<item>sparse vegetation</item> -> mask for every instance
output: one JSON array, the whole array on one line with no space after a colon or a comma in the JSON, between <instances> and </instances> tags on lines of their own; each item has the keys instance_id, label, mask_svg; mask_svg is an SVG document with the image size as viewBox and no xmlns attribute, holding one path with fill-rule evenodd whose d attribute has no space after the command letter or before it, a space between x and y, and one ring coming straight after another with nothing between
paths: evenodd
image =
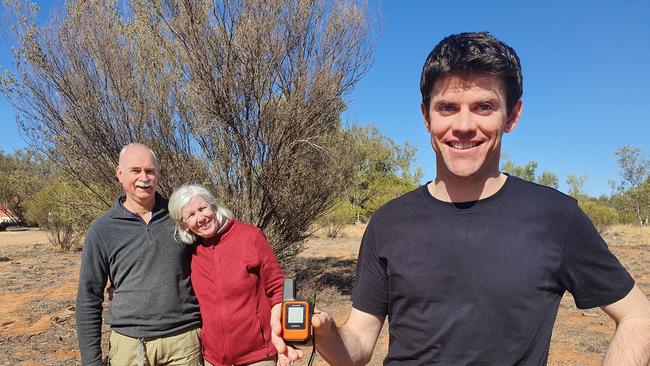
<instances>
[{"instance_id":1,"label":"sparse vegetation","mask_svg":"<svg viewBox=\"0 0 650 366\"><path fill-rule=\"evenodd\" d=\"M353 143L350 154L346 156L353 173L352 180L331 210L319 219L320 226L327 228L329 236L336 237L343 226L360 221L365 221L383 204L419 186L423 173L420 167L415 166L415 148L407 142L403 145L398 144L381 133L375 125L359 126L355 125L345 132Z\"/></svg>"},{"instance_id":2,"label":"sparse vegetation","mask_svg":"<svg viewBox=\"0 0 650 366\"><path fill-rule=\"evenodd\" d=\"M506 160L502 165L501 170L525 180L547 186L557 189L559 186L559 181L557 176L553 172L545 171L539 175L536 174L538 163L535 161L529 161L525 166L520 166L509 160Z\"/></svg>"},{"instance_id":3,"label":"sparse vegetation","mask_svg":"<svg viewBox=\"0 0 650 366\"><path fill-rule=\"evenodd\" d=\"M0 210L11 219L10 225L28 225L29 222L26 216L25 202L48 183L46 179L49 167L46 158L32 150L18 150L11 154L6 154L0 150Z\"/></svg>"},{"instance_id":4,"label":"sparse vegetation","mask_svg":"<svg viewBox=\"0 0 650 366\"><path fill-rule=\"evenodd\" d=\"M64 171L68 183L83 186L105 210L121 190L113 175L120 148L129 142L142 142L154 149L161 166L160 192L167 195L183 182L204 182L242 220L263 227L281 262L297 255L312 225L337 199L353 179L350 156L352 146L341 127L340 116L346 106L343 100L369 68L374 45L366 2L349 0L331 2L324 0L306 1L225 0L213 2L152 0L128 2L87 1L69 2L45 25L36 22L38 8L20 0L7 0L5 10L13 10L18 46L15 51L15 73L1 73L0 90L18 112L20 130L27 139Z\"/></svg>"},{"instance_id":5,"label":"sparse vegetation","mask_svg":"<svg viewBox=\"0 0 650 366\"><path fill-rule=\"evenodd\" d=\"M585 212L601 235L603 235L609 228L611 226L617 223L619 219L616 210L612 207L607 205L604 201L595 199L588 197L583 197L578 200L579 205L584 212Z\"/></svg>"},{"instance_id":6,"label":"sparse vegetation","mask_svg":"<svg viewBox=\"0 0 650 366\"><path fill-rule=\"evenodd\" d=\"M650 160L644 156L642 151L639 147L623 146L616 151L615 154L619 168L619 174L620 178L618 181L612 180L611 183L612 187L616 193L613 196L614 207L621 212L622 217L630 218L641 226L647 226L650 222Z\"/></svg>"}]
</instances>

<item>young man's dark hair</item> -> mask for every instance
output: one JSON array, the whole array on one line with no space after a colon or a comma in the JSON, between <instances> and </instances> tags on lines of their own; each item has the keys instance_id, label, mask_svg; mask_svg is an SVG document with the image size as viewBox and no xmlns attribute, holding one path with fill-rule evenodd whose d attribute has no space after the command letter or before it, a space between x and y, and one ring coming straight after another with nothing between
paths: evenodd
<instances>
[{"instance_id":1,"label":"young man's dark hair","mask_svg":"<svg viewBox=\"0 0 650 366\"><path fill-rule=\"evenodd\" d=\"M445 76L454 75L463 77L473 75L494 75L501 79L507 99L507 112L510 113L522 95L523 90L521 66L519 58L513 49L487 32L478 32L474 33L463 33L451 35L443 39L430 53L423 67L420 84L420 88L422 96L422 100L428 111L431 94L436 81Z\"/></svg>"}]
</instances>

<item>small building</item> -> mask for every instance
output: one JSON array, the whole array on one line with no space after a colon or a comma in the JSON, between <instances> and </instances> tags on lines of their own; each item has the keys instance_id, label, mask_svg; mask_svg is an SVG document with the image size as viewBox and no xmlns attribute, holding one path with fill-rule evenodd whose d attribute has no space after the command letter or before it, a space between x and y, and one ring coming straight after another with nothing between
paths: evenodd
<instances>
[{"instance_id":1,"label":"small building","mask_svg":"<svg viewBox=\"0 0 650 366\"><path fill-rule=\"evenodd\" d=\"M9 209L5 203L0 203L0 224L9 224L13 222L14 222L14 217L10 216L10 214L13 214L11 210L12 209Z\"/></svg>"}]
</instances>

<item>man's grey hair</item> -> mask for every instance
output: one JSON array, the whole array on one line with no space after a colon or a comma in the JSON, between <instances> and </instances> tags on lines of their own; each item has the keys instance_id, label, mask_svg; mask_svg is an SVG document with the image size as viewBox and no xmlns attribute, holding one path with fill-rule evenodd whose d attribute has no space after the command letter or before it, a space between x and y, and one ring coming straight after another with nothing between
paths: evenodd
<instances>
[{"instance_id":1,"label":"man's grey hair","mask_svg":"<svg viewBox=\"0 0 650 366\"><path fill-rule=\"evenodd\" d=\"M148 150L152 157L156 168L157 170L159 167L156 155L155 154L152 149L145 145L141 143L129 143L122 148L119 154L118 163L119 166L122 166L122 163L127 150L130 148L137 146L142 147Z\"/></svg>"},{"instance_id":2,"label":"man's grey hair","mask_svg":"<svg viewBox=\"0 0 650 366\"><path fill-rule=\"evenodd\" d=\"M204 199L211 207L216 217L218 229L224 224L227 219L233 218L233 215L229 209L219 204L216 199L206 188L201 185L195 184L186 184L175 190L170 197L168 204L169 215L175 222L174 238L184 244L191 245L197 241L197 236L187 228L183 222L182 210L193 198L198 196Z\"/></svg>"}]
</instances>

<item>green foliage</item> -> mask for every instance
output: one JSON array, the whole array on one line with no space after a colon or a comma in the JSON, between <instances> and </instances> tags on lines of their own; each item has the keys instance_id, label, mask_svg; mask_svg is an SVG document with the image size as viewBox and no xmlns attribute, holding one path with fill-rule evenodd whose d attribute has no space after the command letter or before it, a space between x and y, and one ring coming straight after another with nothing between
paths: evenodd
<instances>
[{"instance_id":1,"label":"green foliage","mask_svg":"<svg viewBox=\"0 0 650 366\"><path fill-rule=\"evenodd\" d=\"M75 247L81 234L91 221L99 215L101 208L92 203L97 201L91 195L88 188L77 183L73 177L67 176L48 158L32 150L19 150L9 155L0 152L0 201L8 203L8 207L14 215L14 221L21 224L35 224L47 231L50 243L58 250L68 250Z\"/></svg>"},{"instance_id":2,"label":"green foliage","mask_svg":"<svg viewBox=\"0 0 650 366\"><path fill-rule=\"evenodd\" d=\"M368 217L381 206L385 203L404 194L416 188L418 184L410 180L394 175L385 175L379 176L370 183L367 191L369 197L364 204L362 212Z\"/></svg>"},{"instance_id":3,"label":"green foliage","mask_svg":"<svg viewBox=\"0 0 650 366\"><path fill-rule=\"evenodd\" d=\"M538 165L536 161L531 161L523 166L519 166L508 159L502 166L501 170L525 180L547 186L556 189L559 187L559 181L557 176L553 173L545 170L541 175L537 176L536 171Z\"/></svg>"},{"instance_id":4,"label":"green foliage","mask_svg":"<svg viewBox=\"0 0 650 366\"><path fill-rule=\"evenodd\" d=\"M620 180L610 182L615 192L613 196L614 205L626 222L635 222L641 226L649 225L650 221L650 161L643 154L642 150L638 147L624 146L615 151L619 172Z\"/></svg>"},{"instance_id":5,"label":"green foliage","mask_svg":"<svg viewBox=\"0 0 650 366\"><path fill-rule=\"evenodd\" d=\"M348 200L340 199L335 204L324 216L317 221L318 226L324 228L328 237L334 238L338 236L343 228L347 225L355 222L356 218L356 212L355 208Z\"/></svg>"},{"instance_id":6,"label":"green foliage","mask_svg":"<svg viewBox=\"0 0 650 366\"><path fill-rule=\"evenodd\" d=\"M628 146L624 146L616 150L615 154L618 166L619 166L619 174L622 180L619 182L620 186L632 188L639 188L650 176L650 161L643 154L641 148Z\"/></svg>"},{"instance_id":7,"label":"green foliage","mask_svg":"<svg viewBox=\"0 0 650 366\"><path fill-rule=\"evenodd\" d=\"M635 189L631 188L616 193L612 195L611 199L615 208L618 210L622 223L635 224L642 226L645 226L649 224L650 212L650 178L649 178Z\"/></svg>"},{"instance_id":8,"label":"green foliage","mask_svg":"<svg viewBox=\"0 0 650 366\"><path fill-rule=\"evenodd\" d=\"M415 152L415 148L407 142L403 146L386 137L374 125L360 126L354 125L344 133L353 144L351 152L346 158L354 173L352 183L332 209L319 219L319 226L328 228L328 236L337 236L343 226L359 220L365 221L382 205L388 201L416 188L423 174L421 168L413 168Z\"/></svg>"},{"instance_id":9,"label":"green foliage","mask_svg":"<svg viewBox=\"0 0 650 366\"><path fill-rule=\"evenodd\" d=\"M354 142L353 166L356 173L351 187L346 192L347 199L356 207L358 214L369 218L374 211L386 202L416 188L420 183L423 173L420 167L413 168L416 149L407 141L403 146L386 137L373 125L353 126L348 130Z\"/></svg>"},{"instance_id":10,"label":"green foliage","mask_svg":"<svg viewBox=\"0 0 650 366\"><path fill-rule=\"evenodd\" d=\"M611 199L607 197L602 197L598 199L589 196L584 193L584 185L588 176L579 176L572 173L567 176L566 182L569 187L569 194L577 200L580 207L590 219L597 230L602 234L612 225L620 222L620 217L619 213L612 205Z\"/></svg>"},{"instance_id":11,"label":"green foliage","mask_svg":"<svg viewBox=\"0 0 650 366\"><path fill-rule=\"evenodd\" d=\"M26 199L30 197L48 183L46 177L49 171L49 166L46 162L45 157L32 150L18 150L11 154L6 154L0 151L0 207L12 220L16 224L20 224L24 225L28 224L25 214L25 209L24 204Z\"/></svg>"},{"instance_id":12,"label":"green foliage","mask_svg":"<svg viewBox=\"0 0 650 366\"><path fill-rule=\"evenodd\" d=\"M72 195L70 188L65 183L56 183L47 186L42 190L37 193L25 203L28 218L47 231L50 244L56 249L64 251L72 249L78 245L82 230L75 219L76 217L75 212L71 210L71 205L67 204L66 198Z\"/></svg>"},{"instance_id":13,"label":"green foliage","mask_svg":"<svg viewBox=\"0 0 650 366\"><path fill-rule=\"evenodd\" d=\"M577 199L581 196L584 196L584 185L587 179L587 176L579 176L572 173L567 176L566 182L569 187L569 191L568 194L573 197Z\"/></svg>"},{"instance_id":14,"label":"green foliage","mask_svg":"<svg viewBox=\"0 0 650 366\"><path fill-rule=\"evenodd\" d=\"M100 215L102 208L91 204L93 197L89 190L72 180L65 178L60 171L54 170L46 177L48 183L42 187L24 202L27 219L47 231L49 243L57 250L65 251L77 248L84 231L92 220Z\"/></svg>"},{"instance_id":15,"label":"green foliage","mask_svg":"<svg viewBox=\"0 0 650 366\"><path fill-rule=\"evenodd\" d=\"M546 186L556 189L560 188L559 187L559 180L557 176L553 173L546 171L544 171L541 175L537 177L537 183Z\"/></svg>"},{"instance_id":16,"label":"green foliage","mask_svg":"<svg viewBox=\"0 0 650 366\"><path fill-rule=\"evenodd\" d=\"M537 166L537 162L533 161L528 162L525 166L518 166L513 162L508 160L502 166L501 170L509 173L510 174L531 182L535 182L536 178L535 173Z\"/></svg>"},{"instance_id":17,"label":"green foliage","mask_svg":"<svg viewBox=\"0 0 650 366\"><path fill-rule=\"evenodd\" d=\"M580 207L585 212L592 222L597 230L602 234L612 225L619 222L619 217L617 211L612 207L608 206L605 202L588 197L581 197L578 201Z\"/></svg>"}]
</instances>

